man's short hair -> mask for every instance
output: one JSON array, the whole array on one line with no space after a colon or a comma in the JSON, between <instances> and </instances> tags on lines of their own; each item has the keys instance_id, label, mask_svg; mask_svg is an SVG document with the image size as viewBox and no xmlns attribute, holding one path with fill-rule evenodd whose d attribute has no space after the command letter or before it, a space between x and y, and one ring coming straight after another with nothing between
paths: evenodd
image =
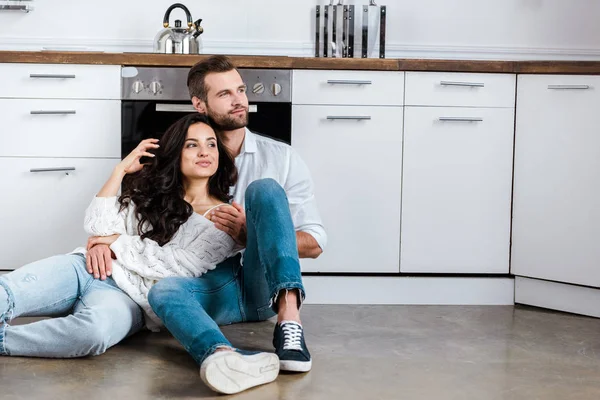
<instances>
[{"instance_id":1,"label":"man's short hair","mask_svg":"<svg viewBox=\"0 0 600 400\"><path fill-rule=\"evenodd\" d=\"M236 70L235 66L228 57L221 55L216 55L199 62L192 67L188 74L187 82L190 98L196 97L203 101L207 101L208 88L205 82L206 76L211 73L217 73L228 72L232 70Z\"/></svg>"}]
</instances>

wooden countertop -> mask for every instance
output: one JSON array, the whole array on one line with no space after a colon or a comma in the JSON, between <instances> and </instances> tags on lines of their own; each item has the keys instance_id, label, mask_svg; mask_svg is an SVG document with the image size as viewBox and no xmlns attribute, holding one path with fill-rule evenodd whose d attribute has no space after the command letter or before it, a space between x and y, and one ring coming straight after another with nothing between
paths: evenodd
<instances>
[{"instance_id":1,"label":"wooden countertop","mask_svg":"<svg viewBox=\"0 0 600 400\"><path fill-rule=\"evenodd\" d=\"M499 61L420 59L345 59L273 56L254 56L230 55L236 65L241 68L304 69L367 70L402 71L428 71L506 73L541 74L600 74L600 61ZM190 67L209 55L172 55L145 53L64 52L47 51L0 51L0 63L98 64L114 65L172 67Z\"/></svg>"}]
</instances>

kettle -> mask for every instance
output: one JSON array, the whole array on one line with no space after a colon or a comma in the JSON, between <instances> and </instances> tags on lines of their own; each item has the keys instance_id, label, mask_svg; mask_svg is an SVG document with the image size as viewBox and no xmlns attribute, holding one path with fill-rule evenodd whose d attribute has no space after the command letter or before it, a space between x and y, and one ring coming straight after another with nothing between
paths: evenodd
<instances>
[{"instance_id":1,"label":"kettle","mask_svg":"<svg viewBox=\"0 0 600 400\"><path fill-rule=\"evenodd\" d=\"M201 25L202 19L193 22L191 14L186 6L180 3L175 3L168 8L163 19L163 24L164 28L157 33L154 40L154 52L168 54L199 54L201 49L201 40L199 36L203 33L204 29ZM175 20L175 27L170 26L169 22L171 11L176 8L180 8L186 13L187 23L187 27L183 28L181 20Z\"/></svg>"}]
</instances>

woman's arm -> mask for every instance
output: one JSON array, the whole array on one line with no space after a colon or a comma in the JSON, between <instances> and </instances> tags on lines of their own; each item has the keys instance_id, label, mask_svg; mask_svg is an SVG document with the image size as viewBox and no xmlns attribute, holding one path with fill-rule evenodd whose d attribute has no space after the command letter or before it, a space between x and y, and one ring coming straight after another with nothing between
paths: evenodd
<instances>
[{"instance_id":1,"label":"woman's arm","mask_svg":"<svg viewBox=\"0 0 600 400\"><path fill-rule=\"evenodd\" d=\"M132 210L120 210L120 204L117 199L117 195L120 189L123 179L126 175L140 171L145 166L139 162L142 156L155 157L148 150L158 148L157 139L148 139L143 141L126 157L115 167L109 178L90 204L86 212L84 222L84 228L87 233L92 236L107 236L115 234L125 234L125 220L127 217L127 212Z\"/></svg>"},{"instance_id":2,"label":"woman's arm","mask_svg":"<svg viewBox=\"0 0 600 400\"><path fill-rule=\"evenodd\" d=\"M127 173L120 162L114 169L112 173L109 178L99 192L98 191L97 197L113 197L117 195L120 189L123 179Z\"/></svg>"},{"instance_id":3,"label":"woman's arm","mask_svg":"<svg viewBox=\"0 0 600 400\"><path fill-rule=\"evenodd\" d=\"M197 277L202 275L230 256L234 252L235 242L229 235L214 228L198 218L185 223L170 242L162 246L150 239L143 239L139 236L129 235L115 235L107 237L92 238L88 245L103 244L109 244L117 259L123 267L145 278L156 280L171 276Z\"/></svg>"}]
</instances>

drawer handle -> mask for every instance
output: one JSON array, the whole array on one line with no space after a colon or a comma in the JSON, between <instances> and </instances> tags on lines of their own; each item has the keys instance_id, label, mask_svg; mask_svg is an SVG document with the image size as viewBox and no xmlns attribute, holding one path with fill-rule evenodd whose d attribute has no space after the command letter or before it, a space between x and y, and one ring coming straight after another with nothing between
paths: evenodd
<instances>
[{"instance_id":1,"label":"drawer handle","mask_svg":"<svg viewBox=\"0 0 600 400\"><path fill-rule=\"evenodd\" d=\"M548 85L548 89L555 90L585 90L590 89L590 85Z\"/></svg>"},{"instance_id":2,"label":"drawer handle","mask_svg":"<svg viewBox=\"0 0 600 400\"><path fill-rule=\"evenodd\" d=\"M74 171L77 169L74 167L59 167L55 168L34 168L30 169L31 174L32 173L51 172L65 172L66 176L67 174L68 176L70 171Z\"/></svg>"},{"instance_id":3,"label":"drawer handle","mask_svg":"<svg viewBox=\"0 0 600 400\"><path fill-rule=\"evenodd\" d=\"M327 120L371 120L371 116L327 116Z\"/></svg>"},{"instance_id":4,"label":"drawer handle","mask_svg":"<svg viewBox=\"0 0 600 400\"><path fill-rule=\"evenodd\" d=\"M373 81L367 80L328 80L327 83L333 85L339 84L340 85L371 85Z\"/></svg>"},{"instance_id":5,"label":"drawer handle","mask_svg":"<svg viewBox=\"0 0 600 400\"><path fill-rule=\"evenodd\" d=\"M76 110L33 110L29 112L32 115L72 115L76 114Z\"/></svg>"},{"instance_id":6,"label":"drawer handle","mask_svg":"<svg viewBox=\"0 0 600 400\"><path fill-rule=\"evenodd\" d=\"M452 86L473 87L484 87L485 85L484 83L470 82L465 82L445 81L441 81L440 84L442 86Z\"/></svg>"},{"instance_id":7,"label":"drawer handle","mask_svg":"<svg viewBox=\"0 0 600 400\"><path fill-rule=\"evenodd\" d=\"M483 118L479 117L439 117L439 121L446 122L483 122Z\"/></svg>"},{"instance_id":8,"label":"drawer handle","mask_svg":"<svg viewBox=\"0 0 600 400\"><path fill-rule=\"evenodd\" d=\"M30 74L30 78L34 78L53 79L72 79L76 78L76 75L72 74Z\"/></svg>"}]
</instances>

